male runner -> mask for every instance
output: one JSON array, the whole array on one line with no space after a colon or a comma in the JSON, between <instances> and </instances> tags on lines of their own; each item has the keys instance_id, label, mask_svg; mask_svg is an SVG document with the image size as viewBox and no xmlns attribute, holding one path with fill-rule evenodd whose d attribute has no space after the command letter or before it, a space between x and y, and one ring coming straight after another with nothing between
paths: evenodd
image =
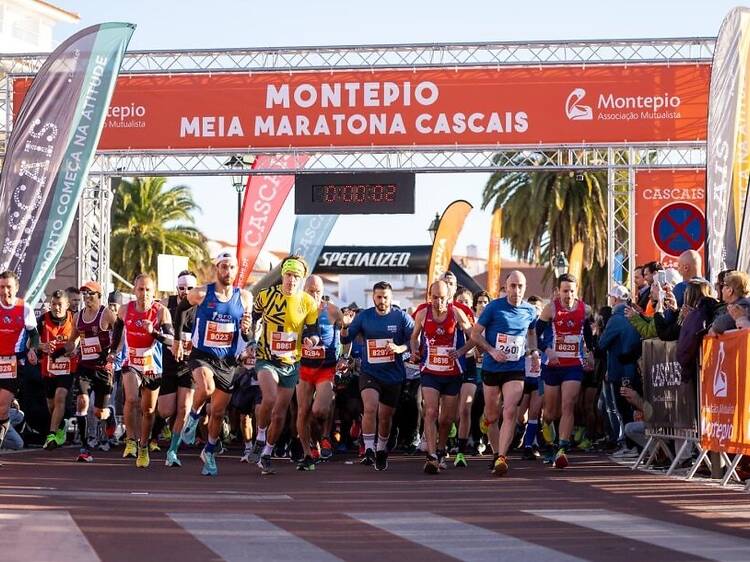
<instances>
[{"instance_id":1,"label":"male runner","mask_svg":"<svg viewBox=\"0 0 750 562\"><path fill-rule=\"evenodd\" d=\"M258 294L253 307L253 333L260 331L256 353L256 371L262 394L261 404L257 409L258 434L256 438L256 447L261 449L258 465L263 475L274 474L270 461L274 446L284 427L288 408L299 378L298 364L303 347L310 349L320 344L318 330L318 306L311 295L301 290L303 280L307 274L307 265L301 257L292 254L281 261L282 284L267 288Z\"/></svg>"},{"instance_id":2,"label":"male runner","mask_svg":"<svg viewBox=\"0 0 750 562\"><path fill-rule=\"evenodd\" d=\"M37 360L36 350L39 345L36 318L32 308L21 299L17 298L19 287L17 274L12 271L5 271L0 274L0 449L10 426L10 409L18 388L17 380L19 363L23 360L25 354L31 364L36 364ZM27 337L31 348L26 353Z\"/></svg>"},{"instance_id":3,"label":"male runner","mask_svg":"<svg viewBox=\"0 0 750 562\"><path fill-rule=\"evenodd\" d=\"M80 311L82 299L82 294L80 288L73 286L66 288L66 294L68 298L69 306L70 311L74 314L76 314Z\"/></svg>"},{"instance_id":4,"label":"male runner","mask_svg":"<svg viewBox=\"0 0 750 562\"><path fill-rule=\"evenodd\" d=\"M50 450L65 444L66 430L63 419L65 412L66 400L73 384L73 374L77 368L77 357L58 356L56 360L52 358L53 354L62 349L70 338L74 325L74 317L68 306L68 297L65 291L57 290L51 294L51 309L42 315L37 322L37 329L40 335L40 345L39 350L40 364L48 407L50 414L50 431L42 448Z\"/></svg>"},{"instance_id":5,"label":"male runner","mask_svg":"<svg viewBox=\"0 0 750 562\"><path fill-rule=\"evenodd\" d=\"M92 390L95 394L94 415L100 421L106 420L112 411L107 406L113 386L112 364L108 362L112 331L117 319L110 309L101 304L102 288L100 284L94 281L88 281L79 289L84 301L84 307L76 314L74 327L64 349L65 353L70 356L79 343L79 362L74 381L77 393L76 415L78 432L81 440L80 455L76 458L80 462L92 462L93 458L88 450L87 439L87 414L89 407L89 396Z\"/></svg>"},{"instance_id":6,"label":"male runner","mask_svg":"<svg viewBox=\"0 0 750 562\"><path fill-rule=\"evenodd\" d=\"M523 397L519 410L519 424L523 424L523 415L528 411L523 440L523 460L536 460L539 454L533 447L538 430L538 423L542 408L542 397L540 393L539 383L541 375L541 365L537 362L532 361L531 357L527 356L525 363L525 375ZM543 303L540 297L533 295L528 298L527 302L535 307L538 314L543 311ZM547 346L538 346L542 349Z\"/></svg>"},{"instance_id":7,"label":"male runner","mask_svg":"<svg viewBox=\"0 0 750 562\"><path fill-rule=\"evenodd\" d=\"M326 427L332 412L333 402L333 383L338 359L339 331L344 317L339 308L323 298L324 286L323 281L318 275L310 275L305 284L304 291L312 297L318 309L318 322L320 338L319 344L313 347L303 347L300 365L300 380L296 387L297 405L297 432L303 448L305 457L297 466L298 470L311 471L315 469L315 462L313 458L310 444L311 438L317 443L324 436Z\"/></svg>"},{"instance_id":8,"label":"male runner","mask_svg":"<svg viewBox=\"0 0 750 562\"><path fill-rule=\"evenodd\" d=\"M149 441L154 421L162 373L162 346L172 346L174 341L174 331L169 310L154 298L155 284L153 278L147 274L139 274L134 281L135 300L120 308L114 332L112 362L119 351L123 342L127 347L127 356L123 366L122 377L125 396L125 406L124 410L126 430L130 441L136 436L138 399L140 391L141 418L140 423L140 437L136 459L136 468L146 468L150 465Z\"/></svg>"},{"instance_id":9,"label":"male runner","mask_svg":"<svg viewBox=\"0 0 750 562\"><path fill-rule=\"evenodd\" d=\"M170 346L163 346L163 371L157 409L158 415L165 420L172 418L171 439L165 462L166 466L182 466L177 455L182 431L189 414L193 399L194 387L191 371L183 361L177 361ZM189 291L197 287L197 279L191 271L186 270L179 273L177 283L177 295L171 295L161 303L169 310L171 318L176 318L178 304L185 300ZM181 334L175 334L175 338L183 342L190 339L191 333L185 331L186 323L183 319L183 329ZM192 321L189 326L192 330Z\"/></svg>"},{"instance_id":10,"label":"male runner","mask_svg":"<svg viewBox=\"0 0 750 562\"><path fill-rule=\"evenodd\" d=\"M407 343L414 327L413 319L403 310L392 308L392 288L389 283L380 281L373 286L373 301L375 306L355 315L351 312L344 316L341 337L342 344L348 344L361 334L365 342L365 352L362 359L359 386L364 408L362 423L362 435L366 452L360 464L370 466L374 464L376 470L387 470L387 442L390 432L393 413L398 402L405 376L402 354L408 350ZM377 448L375 453L375 442L376 420L378 433Z\"/></svg>"},{"instance_id":11,"label":"male runner","mask_svg":"<svg viewBox=\"0 0 750 562\"><path fill-rule=\"evenodd\" d=\"M177 305L176 333L182 333L183 315L191 306L196 306L192 345L188 361L196 388L191 411L182 432L182 441L193 445L202 406L211 398L211 407L208 428L208 441L199 456L203 462L202 475L218 476L218 470L215 459L215 451L227 406L231 398L237 357L241 351L240 340L249 341L251 324L249 314L252 303L252 296L249 291L233 287L237 274L237 258L229 252L221 252L214 261L216 282L191 289L186 298ZM183 347L178 340L172 345L176 361L182 360Z\"/></svg>"},{"instance_id":12,"label":"male runner","mask_svg":"<svg viewBox=\"0 0 750 562\"><path fill-rule=\"evenodd\" d=\"M430 286L430 295L431 305L416 312L410 343L412 358L421 362L421 382L424 413L424 431L427 459L423 470L429 474L439 474L440 464L446 453L445 449L450 429L455 417L461 383L462 367L458 359L474 346L470 341L459 348L459 331L470 334L472 324L463 311L449 302L449 294L448 285L443 281L437 281Z\"/></svg>"},{"instance_id":13,"label":"male runner","mask_svg":"<svg viewBox=\"0 0 750 562\"><path fill-rule=\"evenodd\" d=\"M523 301L526 284L525 276L519 271L512 271L505 280L506 296L493 300L484 310L472 330L472 340L484 353L482 372L485 404L484 415L489 425L491 443L496 457L493 466L493 473L498 477L508 472L508 462L506 456L515 432L517 408L522 398L525 374L525 355L531 355L533 363L538 365L539 357L534 329L538 314L533 306ZM499 402L501 395L503 400L502 426L498 432Z\"/></svg>"},{"instance_id":14,"label":"male runner","mask_svg":"<svg viewBox=\"0 0 750 562\"><path fill-rule=\"evenodd\" d=\"M584 339L589 349L593 348L593 336L587 319L588 315L585 303L577 297L578 284L576 278L570 274L563 274L558 279L558 297L545 306L536 325L536 329L540 343L546 328L552 323L552 340L545 343L546 364L542 374L544 385L544 415L546 421L559 420L559 447L553 462L554 466L561 469L567 467L569 462L566 454L571 445L571 439L574 423L575 407L578 400L583 375Z\"/></svg>"}]
</instances>

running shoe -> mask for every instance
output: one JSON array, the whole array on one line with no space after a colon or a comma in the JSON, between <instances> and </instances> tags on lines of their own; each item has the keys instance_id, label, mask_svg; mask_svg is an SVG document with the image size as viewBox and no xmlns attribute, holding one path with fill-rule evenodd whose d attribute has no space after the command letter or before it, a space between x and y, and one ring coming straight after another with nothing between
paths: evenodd
<instances>
[{"instance_id":1,"label":"running shoe","mask_svg":"<svg viewBox=\"0 0 750 562\"><path fill-rule=\"evenodd\" d=\"M546 443L550 444L555 441L556 435L555 429L553 424L551 424L544 422L542 425L542 435Z\"/></svg>"},{"instance_id":2,"label":"running shoe","mask_svg":"<svg viewBox=\"0 0 750 562\"><path fill-rule=\"evenodd\" d=\"M349 433L352 440L354 440L358 439L361 433L361 424L360 422L356 420L352 422Z\"/></svg>"},{"instance_id":3,"label":"running shoe","mask_svg":"<svg viewBox=\"0 0 750 562\"><path fill-rule=\"evenodd\" d=\"M65 444L66 438L66 431L65 427L58 429L55 433L55 440L58 446L62 446Z\"/></svg>"},{"instance_id":4,"label":"running shoe","mask_svg":"<svg viewBox=\"0 0 750 562\"><path fill-rule=\"evenodd\" d=\"M429 456L426 461L423 469L424 473L428 474L433 475L439 474L440 470L438 461L437 457Z\"/></svg>"},{"instance_id":5,"label":"running shoe","mask_svg":"<svg viewBox=\"0 0 750 562\"><path fill-rule=\"evenodd\" d=\"M139 447L138 450L135 464L137 468L146 468L150 465L149 447Z\"/></svg>"},{"instance_id":6,"label":"running shoe","mask_svg":"<svg viewBox=\"0 0 750 562\"><path fill-rule=\"evenodd\" d=\"M176 452L172 450L167 450L165 465L169 467L182 467L181 462L178 457Z\"/></svg>"},{"instance_id":7,"label":"running shoe","mask_svg":"<svg viewBox=\"0 0 750 562\"><path fill-rule=\"evenodd\" d=\"M252 445L250 446L246 446L240 459L241 464L242 463L250 463L252 458L253 452L254 447ZM257 463L257 460L253 461Z\"/></svg>"},{"instance_id":8,"label":"running shoe","mask_svg":"<svg viewBox=\"0 0 750 562\"><path fill-rule=\"evenodd\" d=\"M107 452L111 450L111 445L108 439L105 438L98 442L98 449L102 451Z\"/></svg>"},{"instance_id":9,"label":"running shoe","mask_svg":"<svg viewBox=\"0 0 750 562\"><path fill-rule=\"evenodd\" d=\"M169 425L165 425L162 431L160 436L162 440L166 441L170 441L171 439L172 433L171 429Z\"/></svg>"},{"instance_id":10,"label":"running shoe","mask_svg":"<svg viewBox=\"0 0 750 562\"><path fill-rule=\"evenodd\" d=\"M533 461L537 459L538 457L538 453L534 451L535 450L531 447L525 447L522 454L522 459L525 460Z\"/></svg>"},{"instance_id":11,"label":"running shoe","mask_svg":"<svg viewBox=\"0 0 750 562\"><path fill-rule=\"evenodd\" d=\"M388 467L388 454L386 450L381 450L376 452L375 459L375 469L379 471L385 471Z\"/></svg>"},{"instance_id":12,"label":"running shoe","mask_svg":"<svg viewBox=\"0 0 750 562\"><path fill-rule=\"evenodd\" d=\"M311 445L311 456L314 461L317 461L321 459L321 453L317 445L318 444L314 445ZM296 462L301 462L302 459L296 458L298 459L292 459Z\"/></svg>"},{"instance_id":13,"label":"running shoe","mask_svg":"<svg viewBox=\"0 0 750 562\"><path fill-rule=\"evenodd\" d=\"M324 460L330 459L333 455L333 447L330 439L323 437L320 442L320 457Z\"/></svg>"},{"instance_id":14,"label":"running shoe","mask_svg":"<svg viewBox=\"0 0 750 562\"><path fill-rule=\"evenodd\" d=\"M125 458L129 457L134 458L137 456L137 445L135 439L127 439L126 442L122 457Z\"/></svg>"},{"instance_id":15,"label":"running shoe","mask_svg":"<svg viewBox=\"0 0 750 562\"><path fill-rule=\"evenodd\" d=\"M554 447L550 447L547 451L543 459L544 464L553 464L556 456L556 451Z\"/></svg>"},{"instance_id":16,"label":"running shoe","mask_svg":"<svg viewBox=\"0 0 750 562\"><path fill-rule=\"evenodd\" d=\"M553 462L554 467L558 469L562 469L566 468L569 464L565 449L560 448L557 452L554 458L554 464Z\"/></svg>"},{"instance_id":17,"label":"running shoe","mask_svg":"<svg viewBox=\"0 0 750 562\"><path fill-rule=\"evenodd\" d=\"M493 475L499 477L505 475L508 471L508 464L506 456L500 454L497 459L494 463L493 470Z\"/></svg>"},{"instance_id":18,"label":"running shoe","mask_svg":"<svg viewBox=\"0 0 750 562\"><path fill-rule=\"evenodd\" d=\"M374 465L376 457L375 452L371 449L367 448L360 462L361 465L370 466Z\"/></svg>"},{"instance_id":19,"label":"running shoe","mask_svg":"<svg viewBox=\"0 0 750 562\"><path fill-rule=\"evenodd\" d=\"M593 447L593 443L591 441L588 437L586 437L577 444L578 448L583 451L587 452L591 451Z\"/></svg>"},{"instance_id":20,"label":"running shoe","mask_svg":"<svg viewBox=\"0 0 750 562\"><path fill-rule=\"evenodd\" d=\"M91 463L94 459L92 455L86 450L81 450L76 460L79 462Z\"/></svg>"},{"instance_id":21,"label":"running shoe","mask_svg":"<svg viewBox=\"0 0 750 562\"><path fill-rule=\"evenodd\" d=\"M47 437L43 446L44 450L52 450L58 447L57 439L55 433L50 433Z\"/></svg>"},{"instance_id":22,"label":"running shoe","mask_svg":"<svg viewBox=\"0 0 750 562\"><path fill-rule=\"evenodd\" d=\"M207 452L204 447L200 454L200 459L204 462L202 469L201 474L205 476L218 476L218 470L215 459L214 453Z\"/></svg>"},{"instance_id":23,"label":"running shoe","mask_svg":"<svg viewBox=\"0 0 750 562\"><path fill-rule=\"evenodd\" d=\"M270 455L264 455L259 458L257 465L261 470L261 475L270 475L275 474L271 464L272 460Z\"/></svg>"},{"instance_id":24,"label":"running shoe","mask_svg":"<svg viewBox=\"0 0 750 562\"><path fill-rule=\"evenodd\" d=\"M192 445L195 443L196 435L199 419L193 417L191 412L183 428L181 435L181 439L185 444Z\"/></svg>"},{"instance_id":25,"label":"running shoe","mask_svg":"<svg viewBox=\"0 0 750 562\"><path fill-rule=\"evenodd\" d=\"M438 451L437 455L439 467L442 470L447 470L447 465L446 461L447 457L445 451Z\"/></svg>"},{"instance_id":26,"label":"running shoe","mask_svg":"<svg viewBox=\"0 0 750 562\"><path fill-rule=\"evenodd\" d=\"M298 471L314 471L316 468L316 464L314 459L310 456L305 456L303 460L298 463L296 467Z\"/></svg>"},{"instance_id":27,"label":"running shoe","mask_svg":"<svg viewBox=\"0 0 750 562\"><path fill-rule=\"evenodd\" d=\"M390 452L394 450L398 443L399 435L400 431L398 427L395 427L391 432L387 441L386 446L386 451Z\"/></svg>"},{"instance_id":28,"label":"running shoe","mask_svg":"<svg viewBox=\"0 0 750 562\"><path fill-rule=\"evenodd\" d=\"M281 457L288 456L293 463L297 463L304 459L304 451L303 447L299 438L292 438L289 444L288 449L288 455L282 454L276 456ZM318 456L319 458L319 451Z\"/></svg>"},{"instance_id":29,"label":"running shoe","mask_svg":"<svg viewBox=\"0 0 750 562\"><path fill-rule=\"evenodd\" d=\"M499 456L498 454L493 454L493 457L490 462L488 468L490 472L494 471L494 467L497 460L498 460Z\"/></svg>"},{"instance_id":30,"label":"running shoe","mask_svg":"<svg viewBox=\"0 0 750 562\"><path fill-rule=\"evenodd\" d=\"M256 440L253 446L252 453L249 458L249 462L256 464L260 459L263 449L265 446L265 441Z\"/></svg>"},{"instance_id":31,"label":"running shoe","mask_svg":"<svg viewBox=\"0 0 750 562\"><path fill-rule=\"evenodd\" d=\"M148 448L149 452L160 452L161 450L156 439L151 439L148 444Z\"/></svg>"},{"instance_id":32,"label":"running shoe","mask_svg":"<svg viewBox=\"0 0 750 562\"><path fill-rule=\"evenodd\" d=\"M585 437L586 428L582 426L579 426L575 428L575 429L573 437L573 441L577 443L582 442Z\"/></svg>"},{"instance_id":33,"label":"running shoe","mask_svg":"<svg viewBox=\"0 0 750 562\"><path fill-rule=\"evenodd\" d=\"M459 468L464 468L468 467L468 464L464 454L460 452L456 454L454 461L454 467Z\"/></svg>"},{"instance_id":34,"label":"running shoe","mask_svg":"<svg viewBox=\"0 0 750 562\"><path fill-rule=\"evenodd\" d=\"M638 451L634 446L632 449L627 447L628 446L623 446L622 448L615 452L611 454L611 457L617 459L629 459L636 458L640 455Z\"/></svg>"}]
</instances>

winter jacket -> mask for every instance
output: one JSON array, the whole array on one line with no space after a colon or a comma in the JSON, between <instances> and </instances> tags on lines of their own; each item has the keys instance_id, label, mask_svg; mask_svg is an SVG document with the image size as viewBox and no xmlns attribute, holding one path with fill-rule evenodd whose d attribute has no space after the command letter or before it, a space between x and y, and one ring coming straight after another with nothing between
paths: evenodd
<instances>
[{"instance_id":1,"label":"winter jacket","mask_svg":"<svg viewBox=\"0 0 750 562\"><path fill-rule=\"evenodd\" d=\"M624 378L635 379L637 371L637 361L641 353L641 339L639 334L624 314L626 304L620 304L614 307L612 316L598 341L599 349L607 351L607 377L610 382L618 383Z\"/></svg>"}]
</instances>

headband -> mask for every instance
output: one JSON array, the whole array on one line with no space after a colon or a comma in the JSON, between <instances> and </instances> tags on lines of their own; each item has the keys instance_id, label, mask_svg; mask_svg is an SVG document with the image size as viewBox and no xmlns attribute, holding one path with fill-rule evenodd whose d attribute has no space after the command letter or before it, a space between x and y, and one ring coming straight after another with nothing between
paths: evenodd
<instances>
[{"instance_id":1,"label":"headband","mask_svg":"<svg viewBox=\"0 0 750 562\"><path fill-rule=\"evenodd\" d=\"M230 262L237 263L237 260L236 256L228 252L220 253L214 261L214 265L218 266L221 263L226 261Z\"/></svg>"},{"instance_id":2,"label":"headband","mask_svg":"<svg viewBox=\"0 0 750 562\"><path fill-rule=\"evenodd\" d=\"M282 275L289 273L294 274L300 277L305 277L306 269L304 265L300 260L294 259L288 259L283 263L281 270Z\"/></svg>"},{"instance_id":3,"label":"headband","mask_svg":"<svg viewBox=\"0 0 750 562\"><path fill-rule=\"evenodd\" d=\"M193 287L197 286L197 280L195 276L191 275L183 275L178 277L177 284L178 287Z\"/></svg>"}]
</instances>

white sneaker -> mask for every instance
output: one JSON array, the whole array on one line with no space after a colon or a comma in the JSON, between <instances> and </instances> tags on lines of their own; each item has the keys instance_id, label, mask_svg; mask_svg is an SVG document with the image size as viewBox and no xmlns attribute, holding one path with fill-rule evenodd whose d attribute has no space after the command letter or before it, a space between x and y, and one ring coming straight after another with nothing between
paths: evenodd
<instances>
[{"instance_id":1,"label":"white sneaker","mask_svg":"<svg viewBox=\"0 0 750 562\"><path fill-rule=\"evenodd\" d=\"M246 447L243 454L240 459L241 464L242 463L251 463L251 458L253 454L253 448L251 447Z\"/></svg>"},{"instance_id":2,"label":"white sneaker","mask_svg":"<svg viewBox=\"0 0 750 562\"><path fill-rule=\"evenodd\" d=\"M620 449L611 455L613 458L624 459L630 458L634 458L638 457L639 453L636 448L629 448L625 446Z\"/></svg>"}]
</instances>

